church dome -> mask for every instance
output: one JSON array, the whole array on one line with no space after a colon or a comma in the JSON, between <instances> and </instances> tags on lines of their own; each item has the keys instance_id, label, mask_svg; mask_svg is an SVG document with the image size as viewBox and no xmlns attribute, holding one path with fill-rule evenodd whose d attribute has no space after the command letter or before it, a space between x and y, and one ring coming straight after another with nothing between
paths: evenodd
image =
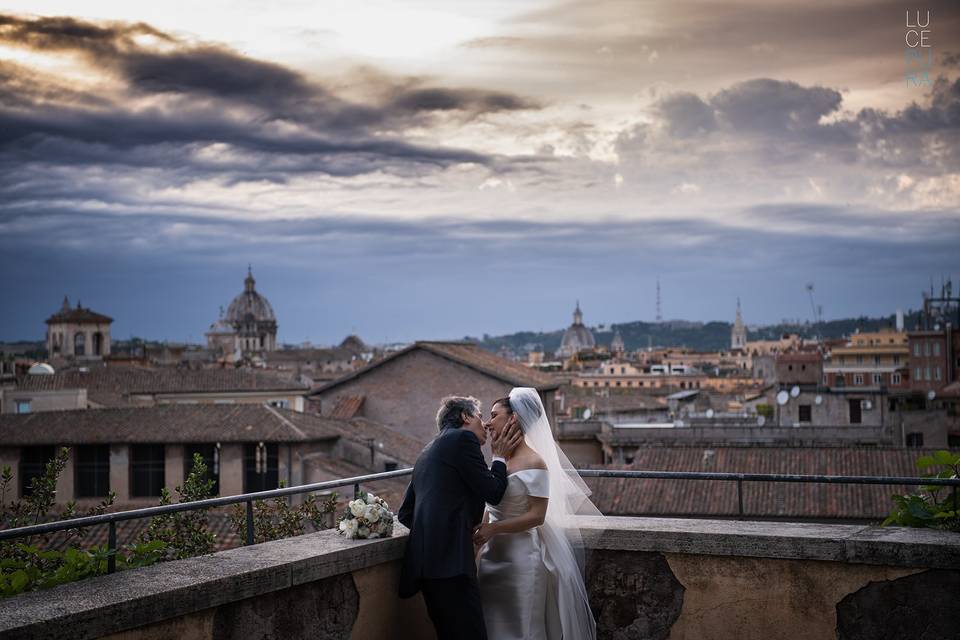
<instances>
[{"instance_id":1,"label":"church dome","mask_svg":"<svg viewBox=\"0 0 960 640\"><path fill-rule=\"evenodd\" d=\"M574 322L565 332L562 339L560 350L560 356L571 356L583 350L595 349L595 340L593 335L587 327L582 323L582 314L578 301L574 314Z\"/></svg>"},{"instance_id":2,"label":"church dome","mask_svg":"<svg viewBox=\"0 0 960 640\"><path fill-rule=\"evenodd\" d=\"M274 312L269 302L255 290L255 281L250 270L245 280L245 290L234 298L228 307L225 318L226 322L235 326L239 324L254 322L275 322Z\"/></svg>"}]
</instances>

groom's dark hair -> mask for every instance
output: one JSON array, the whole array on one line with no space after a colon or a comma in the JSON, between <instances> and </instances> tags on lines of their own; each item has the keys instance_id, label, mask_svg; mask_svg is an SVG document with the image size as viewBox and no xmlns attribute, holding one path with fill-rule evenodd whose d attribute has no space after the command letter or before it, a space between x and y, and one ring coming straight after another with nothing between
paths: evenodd
<instances>
[{"instance_id":1,"label":"groom's dark hair","mask_svg":"<svg viewBox=\"0 0 960 640\"><path fill-rule=\"evenodd\" d=\"M462 414L474 415L480 413L480 401L473 397L451 396L443 397L436 419L438 430L442 431L447 428L461 428L464 423L462 418Z\"/></svg>"}]
</instances>

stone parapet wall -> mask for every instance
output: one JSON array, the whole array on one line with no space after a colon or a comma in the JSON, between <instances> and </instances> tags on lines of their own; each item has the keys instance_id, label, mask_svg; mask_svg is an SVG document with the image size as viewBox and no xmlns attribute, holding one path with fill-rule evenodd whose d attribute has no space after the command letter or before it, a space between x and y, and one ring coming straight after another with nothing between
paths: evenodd
<instances>
[{"instance_id":1,"label":"stone parapet wall","mask_svg":"<svg viewBox=\"0 0 960 640\"><path fill-rule=\"evenodd\" d=\"M960 535L936 531L840 525L613 517L581 520L590 551L586 579L601 638L725 639L908 638L952 638L960 626L960 610L954 602L960 590ZM395 594L407 531L398 525L393 539L349 542L330 530L69 584L0 601L0 638L216 639L235 638L434 638L421 598L401 600Z\"/></svg>"}]
</instances>

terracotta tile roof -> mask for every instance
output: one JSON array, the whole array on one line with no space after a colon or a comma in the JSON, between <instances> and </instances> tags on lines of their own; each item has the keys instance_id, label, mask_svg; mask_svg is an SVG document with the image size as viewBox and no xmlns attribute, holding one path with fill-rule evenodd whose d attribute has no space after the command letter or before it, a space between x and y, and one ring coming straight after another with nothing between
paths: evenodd
<instances>
[{"instance_id":1,"label":"terracotta tile roof","mask_svg":"<svg viewBox=\"0 0 960 640\"><path fill-rule=\"evenodd\" d=\"M319 393L361 376L367 372L387 362L405 355L417 349L421 349L475 370L512 385L534 387L540 390L556 389L559 385L553 377L519 363L508 360L483 349L473 343L453 342L419 341L359 370L319 387L312 393Z\"/></svg>"},{"instance_id":2,"label":"terracotta tile roof","mask_svg":"<svg viewBox=\"0 0 960 640\"><path fill-rule=\"evenodd\" d=\"M942 398L960 398L960 381L949 384L940 391L938 395Z\"/></svg>"},{"instance_id":3,"label":"terracotta tile roof","mask_svg":"<svg viewBox=\"0 0 960 640\"><path fill-rule=\"evenodd\" d=\"M44 412L0 415L0 442L8 446L52 444L57 445L108 443L247 442L252 441L288 442L336 439L342 435L336 420L255 404L220 405L216 404L164 404L155 406Z\"/></svg>"},{"instance_id":4,"label":"terracotta tile roof","mask_svg":"<svg viewBox=\"0 0 960 640\"><path fill-rule=\"evenodd\" d=\"M362 407L365 399L365 395L358 395L354 396L348 395L340 398L329 416L340 419L350 419L355 417Z\"/></svg>"},{"instance_id":5,"label":"terracotta tile roof","mask_svg":"<svg viewBox=\"0 0 960 640\"><path fill-rule=\"evenodd\" d=\"M426 443L401 433L386 426L363 418L355 418L347 422L337 422L336 427L344 437L353 439L364 444L370 439L374 440L379 449L382 443L382 451L386 454L391 456L412 466L426 445Z\"/></svg>"},{"instance_id":6,"label":"terracotta tile roof","mask_svg":"<svg viewBox=\"0 0 960 640\"><path fill-rule=\"evenodd\" d=\"M919 475L914 463L919 456L931 453L921 449L743 447L658 447L638 449L630 466L609 465L604 468L641 470L883 476L902 477ZM890 495L916 490L905 486L776 483L744 482L743 487L744 510L747 515L820 519L883 519L893 507ZM591 478L586 481L594 489L593 501L603 513L613 515L678 515L735 516L738 510L736 483L727 481L606 478Z\"/></svg>"},{"instance_id":7,"label":"terracotta tile roof","mask_svg":"<svg viewBox=\"0 0 960 640\"><path fill-rule=\"evenodd\" d=\"M99 404L114 406L125 404L128 400L126 396L138 394L193 393L214 393L256 391L307 391L308 385L271 372L246 369L205 369L193 370L173 368L149 368L130 366L102 367L91 367L86 373L76 369L60 371L53 375L24 375L17 379L17 389L41 391L86 388L90 398Z\"/></svg>"}]
</instances>

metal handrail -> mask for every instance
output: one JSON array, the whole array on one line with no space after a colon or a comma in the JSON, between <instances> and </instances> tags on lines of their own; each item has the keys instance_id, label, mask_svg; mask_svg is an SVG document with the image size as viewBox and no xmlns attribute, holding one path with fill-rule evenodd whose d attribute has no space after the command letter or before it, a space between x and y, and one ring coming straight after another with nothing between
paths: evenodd
<instances>
[{"instance_id":1,"label":"metal handrail","mask_svg":"<svg viewBox=\"0 0 960 640\"><path fill-rule=\"evenodd\" d=\"M116 522L241 503L246 503L246 545L254 544L253 507L254 501L326 490L353 485L354 496L359 495L361 484L411 475L413 468L398 470L263 491L130 510L76 518L4 530L0 530L0 541L108 523L108 573L115 571ZM767 482L936 486L952 486L955 502L960 479L878 476L846 476L709 472L686 472L592 469L577 469L581 477L610 478L701 480L733 481L737 483L738 515L743 518L742 482Z\"/></svg>"}]
</instances>

